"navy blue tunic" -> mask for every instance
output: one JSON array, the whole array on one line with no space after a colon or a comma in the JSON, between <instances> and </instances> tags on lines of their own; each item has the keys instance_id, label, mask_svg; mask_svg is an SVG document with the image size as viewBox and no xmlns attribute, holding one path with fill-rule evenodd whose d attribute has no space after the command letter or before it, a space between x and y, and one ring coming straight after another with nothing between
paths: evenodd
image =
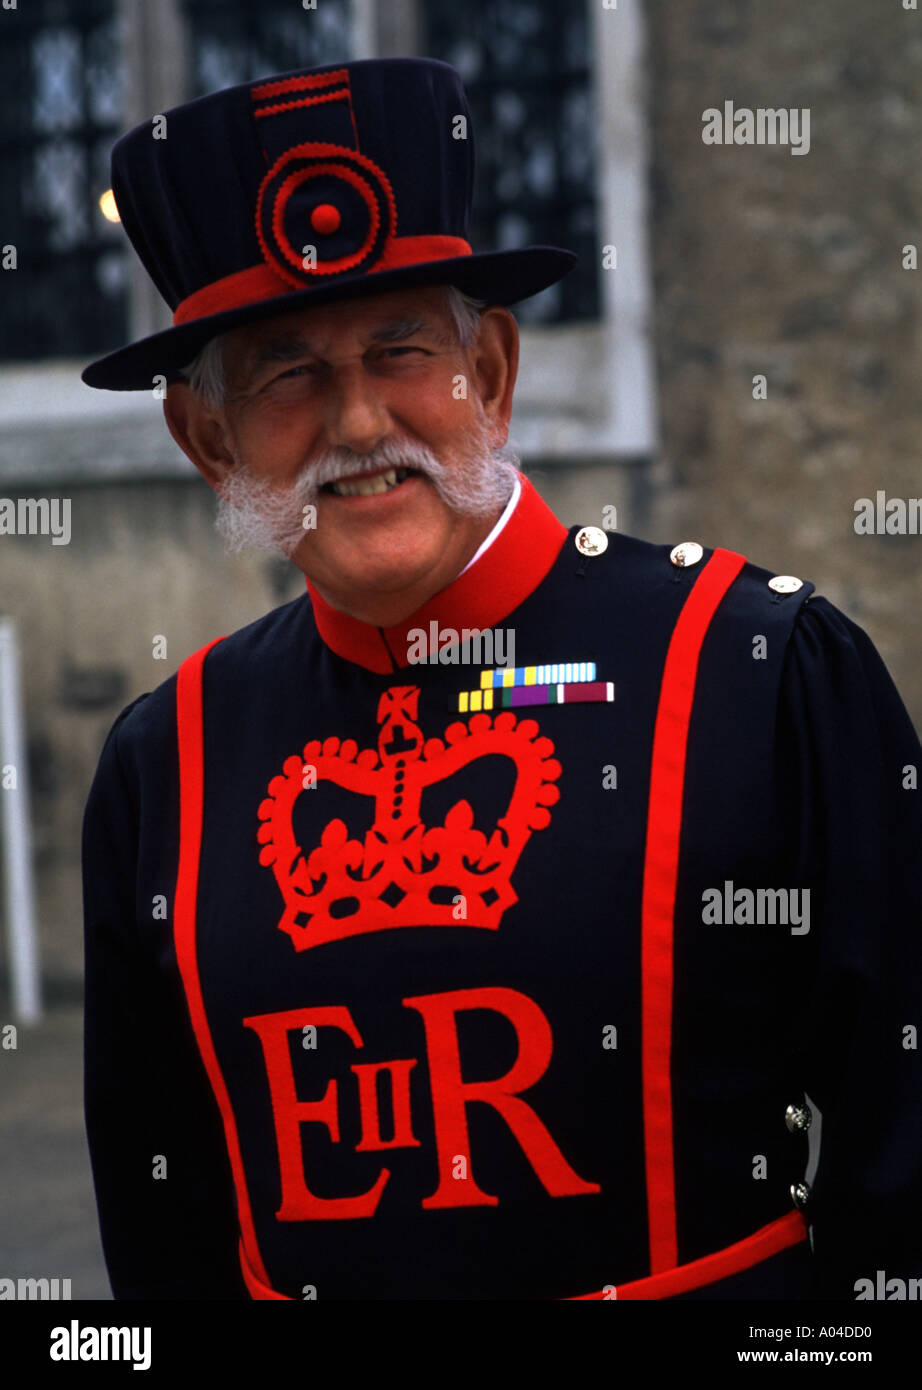
<instances>
[{"instance_id":1,"label":"navy blue tunic","mask_svg":"<svg viewBox=\"0 0 922 1390\"><path fill-rule=\"evenodd\" d=\"M115 1298L562 1299L583 1297L854 1298L857 1279L922 1274L922 1113L915 1032L922 1021L919 742L884 666L865 634L806 584L784 595L768 587L771 572L742 563L677 679L692 679L671 923L671 999L644 1017L647 894L655 894L651 827L660 815L652 763L673 777L674 731L656 721L678 621L713 557L679 568L666 548L609 532L603 553L585 555L527 486L513 520L478 562L420 615L506 629L542 703L480 702L482 665L408 661L395 637L334 614L308 593L212 646L201 668L204 785L201 836L181 827L176 675L126 707L108 735L85 812L86 1116L104 1249ZM730 1275L674 1293L619 1292L664 1265L688 1265L796 1217L790 1189L805 1177L808 1136L785 1125L785 1110L806 1100L823 1117L820 1165L805 1212L813 1233ZM655 1078L655 1017L666 1019L665 1101ZM199 855L188 912L176 895L193 840ZM668 1162L651 1177L655 1134L669 1133ZM580 662L569 684L539 667ZM578 678L595 674L594 698L576 699Z\"/></svg>"}]
</instances>

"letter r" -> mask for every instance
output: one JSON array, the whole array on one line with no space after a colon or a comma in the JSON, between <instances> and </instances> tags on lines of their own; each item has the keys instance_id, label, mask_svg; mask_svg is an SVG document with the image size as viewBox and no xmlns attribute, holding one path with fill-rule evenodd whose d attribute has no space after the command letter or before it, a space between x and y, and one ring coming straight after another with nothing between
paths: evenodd
<instances>
[{"instance_id":1,"label":"letter r","mask_svg":"<svg viewBox=\"0 0 922 1390\"><path fill-rule=\"evenodd\" d=\"M465 1107L476 1100L490 1105L502 1116L547 1192L553 1196L599 1193L600 1185L583 1181L568 1164L541 1119L518 1094L534 1085L544 1075L553 1053L552 1031L541 1009L528 996L508 988L484 987L404 999L404 1006L420 1011L425 1025L438 1159L439 1184L435 1192L421 1203L425 1209L479 1205L498 1205L498 1199L482 1191L474 1181ZM456 1022L457 1012L487 1008L504 1016L514 1027L518 1044L517 1060L505 1075L489 1081L462 1081ZM467 1181L461 1182L452 1178L452 1165L459 1155L466 1158Z\"/></svg>"}]
</instances>

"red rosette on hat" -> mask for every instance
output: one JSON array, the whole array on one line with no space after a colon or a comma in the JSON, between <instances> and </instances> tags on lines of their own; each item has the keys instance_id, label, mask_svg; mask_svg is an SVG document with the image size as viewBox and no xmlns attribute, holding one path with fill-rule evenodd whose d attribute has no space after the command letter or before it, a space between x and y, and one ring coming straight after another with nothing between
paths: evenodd
<instances>
[{"instance_id":1,"label":"red rosette on hat","mask_svg":"<svg viewBox=\"0 0 922 1390\"><path fill-rule=\"evenodd\" d=\"M260 185L256 210L256 229L263 256L278 274L297 287L316 282L318 277L367 270L381 258L395 234L397 221L396 205L391 185L383 169L359 152L336 144L305 142L285 151L273 164ZM304 265L308 247L314 248L315 265Z\"/></svg>"}]
</instances>

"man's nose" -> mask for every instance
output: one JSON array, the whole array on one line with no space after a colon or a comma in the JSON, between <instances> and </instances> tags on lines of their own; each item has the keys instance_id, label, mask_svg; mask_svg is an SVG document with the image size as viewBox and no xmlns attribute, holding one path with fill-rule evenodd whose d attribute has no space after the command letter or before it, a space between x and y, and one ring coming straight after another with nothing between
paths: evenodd
<instances>
[{"instance_id":1,"label":"man's nose","mask_svg":"<svg viewBox=\"0 0 922 1390\"><path fill-rule=\"evenodd\" d=\"M374 383L359 364L350 364L335 372L326 392L325 411L325 430L330 446L346 447L360 453L369 452L391 431L390 414Z\"/></svg>"}]
</instances>

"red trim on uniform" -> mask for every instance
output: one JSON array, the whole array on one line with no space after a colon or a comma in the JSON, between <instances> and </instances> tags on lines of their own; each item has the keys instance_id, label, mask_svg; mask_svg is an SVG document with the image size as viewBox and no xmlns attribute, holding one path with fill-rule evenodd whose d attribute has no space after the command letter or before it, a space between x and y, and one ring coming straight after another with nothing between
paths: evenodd
<instances>
[{"instance_id":1,"label":"red trim on uniform","mask_svg":"<svg viewBox=\"0 0 922 1390\"><path fill-rule=\"evenodd\" d=\"M519 474L523 492L505 527L483 555L457 579L396 627L380 629L334 609L320 595L308 579L306 583L318 628L325 643L340 656L380 675L411 666L407 653L415 646L409 632L420 627L428 634L431 620L459 631L464 628L488 630L522 603L546 577L557 558L569 533L523 474Z\"/></svg>"},{"instance_id":2,"label":"red trim on uniform","mask_svg":"<svg viewBox=\"0 0 922 1390\"><path fill-rule=\"evenodd\" d=\"M259 264L234 273L204 286L181 301L173 312L173 325L178 326L236 308L293 293L296 288L310 288L307 283L296 287L266 264ZM373 262L367 274L418 264L472 255L472 246L465 240L454 236L428 235L418 236L394 237L381 257Z\"/></svg>"},{"instance_id":3,"label":"red trim on uniform","mask_svg":"<svg viewBox=\"0 0 922 1390\"><path fill-rule=\"evenodd\" d=\"M349 85L349 72L346 68L325 73L294 77L265 83L251 89L251 98L255 101L262 100L294 91L307 90L342 84Z\"/></svg>"},{"instance_id":4,"label":"red trim on uniform","mask_svg":"<svg viewBox=\"0 0 922 1390\"><path fill-rule=\"evenodd\" d=\"M668 1299L712 1284L747 1270L804 1241L808 1234L808 1226L803 1211L795 1210L765 1226L750 1236L719 1251L684 1265L605 1290L554 1301L650 1301ZM257 1279L247 1265L241 1242L241 1262L244 1278L252 1298L258 1301L279 1300L294 1301Z\"/></svg>"},{"instance_id":5,"label":"red trim on uniform","mask_svg":"<svg viewBox=\"0 0 922 1390\"><path fill-rule=\"evenodd\" d=\"M377 674L390 674L398 669L383 635L384 630L350 617L331 607L307 579L306 584L318 630L326 645L338 655Z\"/></svg>"},{"instance_id":6,"label":"red trim on uniform","mask_svg":"<svg viewBox=\"0 0 922 1390\"><path fill-rule=\"evenodd\" d=\"M271 116L287 110L303 107L309 107L335 100L349 100L349 93L347 89L343 88L339 90L321 93L286 102L273 104L255 109L253 113L256 118Z\"/></svg>"},{"instance_id":7,"label":"red trim on uniform","mask_svg":"<svg viewBox=\"0 0 922 1390\"><path fill-rule=\"evenodd\" d=\"M642 908L642 1072L650 1268L653 1275L677 1267L677 1243L671 1073L674 918L687 740L700 651L712 616L745 562L745 557L717 548L690 590L673 631L665 662L653 740Z\"/></svg>"},{"instance_id":8,"label":"red trim on uniform","mask_svg":"<svg viewBox=\"0 0 922 1390\"><path fill-rule=\"evenodd\" d=\"M263 1270L263 1279L257 1278L250 1266L242 1238L238 1245L238 1255L244 1280L251 1297L255 1301L295 1301L288 1296L278 1292L271 1287L268 1282L268 1277Z\"/></svg>"},{"instance_id":9,"label":"red trim on uniform","mask_svg":"<svg viewBox=\"0 0 922 1390\"><path fill-rule=\"evenodd\" d=\"M751 1268L807 1238L808 1231L806 1219L802 1211L795 1210L765 1226L752 1235L722 1250L680 1266L618 1286L612 1290L577 1296L564 1301L589 1301L600 1300L635 1301L665 1299L706 1286Z\"/></svg>"},{"instance_id":10,"label":"red trim on uniform","mask_svg":"<svg viewBox=\"0 0 922 1390\"><path fill-rule=\"evenodd\" d=\"M202 668L207 652L223 638L218 638L184 660L177 675L177 720L180 798L180 835L179 858L174 904L174 935L176 954L195 1036L222 1118L235 1187L241 1235L241 1265L245 1281L249 1272L268 1282L268 1277L260 1257L246 1183L236 1122L207 1021L198 968L196 934L196 916L204 799L204 770Z\"/></svg>"}]
</instances>

